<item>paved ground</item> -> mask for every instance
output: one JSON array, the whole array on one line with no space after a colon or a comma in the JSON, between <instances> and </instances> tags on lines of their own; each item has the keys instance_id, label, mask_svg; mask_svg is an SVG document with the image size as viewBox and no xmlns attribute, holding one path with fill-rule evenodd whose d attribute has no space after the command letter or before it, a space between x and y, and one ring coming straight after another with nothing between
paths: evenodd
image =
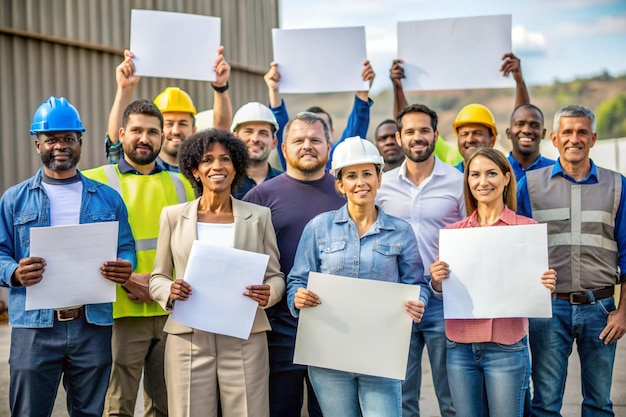
<instances>
[{"instance_id":1,"label":"paved ground","mask_svg":"<svg viewBox=\"0 0 626 417\"><path fill-rule=\"evenodd\" d=\"M613 389L612 398L614 402L616 416L626 416L626 340L622 340L618 345L613 382ZM580 375L578 371L578 356L574 353L570 361L569 373L562 414L566 417L580 416L580 404L581 400L580 389ZM0 325L0 416L9 416L8 397L8 361L10 334L9 326ZM439 416L438 408L434 394L428 361L424 357L423 366L423 382L422 397L420 402L423 417L430 417ZM60 388L59 393L53 414L53 417L67 416L64 391ZM140 407L138 407L137 416L141 416Z\"/></svg>"}]
</instances>

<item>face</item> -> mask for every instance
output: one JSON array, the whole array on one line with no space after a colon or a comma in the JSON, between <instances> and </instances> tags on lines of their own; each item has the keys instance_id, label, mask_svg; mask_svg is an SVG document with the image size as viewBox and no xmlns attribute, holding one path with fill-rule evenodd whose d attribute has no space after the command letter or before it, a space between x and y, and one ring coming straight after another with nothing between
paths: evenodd
<instances>
[{"instance_id":1,"label":"face","mask_svg":"<svg viewBox=\"0 0 626 417\"><path fill-rule=\"evenodd\" d=\"M235 177L235 169L230 152L221 143L215 143L209 147L201 160L197 168L192 171L194 176L200 179L203 186L204 193L208 192L219 193L223 192L230 193L232 184Z\"/></svg>"},{"instance_id":2,"label":"face","mask_svg":"<svg viewBox=\"0 0 626 417\"><path fill-rule=\"evenodd\" d=\"M528 156L539 155L539 150L540 142L545 136L541 114L536 109L524 107L519 109L512 115L510 128L506 130L507 136L511 141L514 152L523 155Z\"/></svg>"},{"instance_id":3,"label":"face","mask_svg":"<svg viewBox=\"0 0 626 417\"><path fill-rule=\"evenodd\" d=\"M60 176L55 174L60 174L67 173L68 177L74 175L77 164L80 158L82 143L78 132L69 131L57 132L40 133L35 142L37 152L39 153L47 175L55 178Z\"/></svg>"},{"instance_id":4,"label":"face","mask_svg":"<svg viewBox=\"0 0 626 417\"><path fill-rule=\"evenodd\" d=\"M397 127L395 123L387 123L382 125L376 130L375 137L375 143L379 153L383 156L385 164L393 165L398 163L404 159L404 155L402 149L396 141L396 137Z\"/></svg>"},{"instance_id":5,"label":"face","mask_svg":"<svg viewBox=\"0 0 626 417\"><path fill-rule=\"evenodd\" d=\"M190 113L178 112L168 112L163 113L164 121L164 125L163 129L164 139L162 147L163 152L173 157L177 156L179 146L185 139L196 131L193 121L193 117Z\"/></svg>"},{"instance_id":6,"label":"face","mask_svg":"<svg viewBox=\"0 0 626 417\"><path fill-rule=\"evenodd\" d=\"M431 124L431 119L428 114L419 112L408 113L402 116L402 130L397 133L396 137L402 148L404 155L412 161L417 163L425 161L430 158L433 153L438 132L433 130Z\"/></svg>"},{"instance_id":7,"label":"face","mask_svg":"<svg viewBox=\"0 0 626 417\"><path fill-rule=\"evenodd\" d=\"M554 147L558 147L561 163L576 164L588 161L590 149L595 145L597 137L596 133L592 131L592 125L590 119L586 117L560 117L558 131L551 134Z\"/></svg>"},{"instance_id":8,"label":"face","mask_svg":"<svg viewBox=\"0 0 626 417\"><path fill-rule=\"evenodd\" d=\"M495 137L491 136L491 131L488 127L481 124L472 123L470 124L464 125L458 128L458 148L465 161L469 158L475 150L481 147L487 147L492 148L495 143Z\"/></svg>"},{"instance_id":9,"label":"face","mask_svg":"<svg viewBox=\"0 0 626 417\"><path fill-rule=\"evenodd\" d=\"M272 128L270 124L263 122L248 122L239 126L234 134L246 144L249 156L251 161L264 162L268 160L271 151L275 148L277 141L272 131Z\"/></svg>"},{"instance_id":10,"label":"face","mask_svg":"<svg viewBox=\"0 0 626 417\"><path fill-rule=\"evenodd\" d=\"M337 186L340 192L345 195L349 203L360 206L367 205L374 205L377 191L381 184L382 175L376 172L376 168L374 164L362 164L345 167L341 169L342 176L341 180L337 180Z\"/></svg>"},{"instance_id":11,"label":"face","mask_svg":"<svg viewBox=\"0 0 626 417\"><path fill-rule=\"evenodd\" d=\"M300 120L294 120L291 125L289 132L286 132L284 141L282 148L287 164L291 167L305 173L315 173L324 170L328 159L330 145L327 141L324 135L324 129L322 123L318 121L311 124L306 123Z\"/></svg>"},{"instance_id":12,"label":"face","mask_svg":"<svg viewBox=\"0 0 626 417\"><path fill-rule=\"evenodd\" d=\"M504 174L497 164L483 156L477 156L472 160L467 169L469 170L468 177L468 184L472 194L479 204L488 204L496 202L503 202L504 187L508 185L510 180L510 172Z\"/></svg>"},{"instance_id":13,"label":"face","mask_svg":"<svg viewBox=\"0 0 626 417\"><path fill-rule=\"evenodd\" d=\"M160 125L160 121L157 117L140 114L130 114L126 127L120 129L120 138L125 156L130 162L139 165L147 165L153 162L159 154L163 138Z\"/></svg>"}]
</instances>

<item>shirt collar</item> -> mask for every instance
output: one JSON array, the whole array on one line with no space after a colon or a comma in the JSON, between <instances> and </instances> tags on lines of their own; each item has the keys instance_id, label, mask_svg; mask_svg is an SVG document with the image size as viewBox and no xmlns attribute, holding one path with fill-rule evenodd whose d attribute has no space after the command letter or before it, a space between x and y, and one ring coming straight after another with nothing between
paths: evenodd
<instances>
[{"instance_id":1,"label":"shirt collar","mask_svg":"<svg viewBox=\"0 0 626 417\"><path fill-rule=\"evenodd\" d=\"M130 173L138 175L143 175L133 167L126 161L124 157L123 157L119 160L118 164L118 168L120 172L120 173L124 174L126 173ZM160 172L164 170L156 164L155 165L149 175L152 175Z\"/></svg>"},{"instance_id":2,"label":"shirt collar","mask_svg":"<svg viewBox=\"0 0 626 417\"><path fill-rule=\"evenodd\" d=\"M377 233L380 229L389 230L395 230L395 227L392 223L390 216L388 215L377 205L376 207L378 212L376 221L374 223L375 228L374 229ZM334 218L334 223L346 223L350 220L350 216L347 208L347 204L344 204L341 208L336 211Z\"/></svg>"},{"instance_id":3,"label":"shirt collar","mask_svg":"<svg viewBox=\"0 0 626 417\"><path fill-rule=\"evenodd\" d=\"M505 205L504 209L499 218L493 225L517 225L517 218L515 213ZM477 218L477 209L471 215L468 222L470 227L481 227L481 226Z\"/></svg>"},{"instance_id":4,"label":"shirt collar","mask_svg":"<svg viewBox=\"0 0 626 417\"><path fill-rule=\"evenodd\" d=\"M591 169L589 173L586 177L579 181L577 181L566 173L560 163L560 156L555 163L553 167L551 177L554 177L558 175L562 176L568 179L573 182L582 183L586 183L591 180L595 180L597 182L598 179L596 166L590 158Z\"/></svg>"}]
</instances>

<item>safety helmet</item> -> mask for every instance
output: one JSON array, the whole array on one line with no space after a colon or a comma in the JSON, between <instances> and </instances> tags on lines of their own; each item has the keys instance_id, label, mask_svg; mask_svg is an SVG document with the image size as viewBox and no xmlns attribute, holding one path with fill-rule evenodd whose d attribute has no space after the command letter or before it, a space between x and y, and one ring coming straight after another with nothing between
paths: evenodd
<instances>
[{"instance_id":1,"label":"safety helmet","mask_svg":"<svg viewBox=\"0 0 626 417\"><path fill-rule=\"evenodd\" d=\"M383 158L374 144L367 140L358 136L348 138L336 146L332 155L331 174L335 176L344 167L361 164L372 163L379 166L382 169L384 162Z\"/></svg>"},{"instance_id":2,"label":"safety helmet","mask_svg":"<svg viewBox=\"0 0 626 417\"><path fill-rule=\"evenodd\" d=\"M497 137L497 131L493 114L488 108L480 104L474 104L476 103L467 105L460 110L453 124L453 128L458 139L458 128L464 125L473 123L485 125L490 129L494 137Z\"/></svg>"},{"instance_id":3,"label":"safety helmet","mask_svg":"<svg viewBox=\"0 0 626 417\"><path fill-rule=\"evenodd\" d=\"M250 102L240 107L234 116L230 131L235 132L240 124L251 122L264 122L268 123L274 127L276 132L279 128L278 123L272 111L266 106L258 102Z\"/></svg>"},{"instance_id":4,"label":"safety helmet","mask_svg":"<svg viewBox=\"0 0 626 417\"><path fill-rule=\"evenodd\" d=\"M42 103L37 109L34 114L30 130L31 136L43 132L74 131L81 132L85 131L77 109L66 100L68 99L61 97L59 98L51 96L48 100Z\"/></svg>"},{"instance_id":5,"label":"safety helmet","mask_svg":"<svg viewBox=\"0 0 626 417\"><path fill-rule=\"evenodd\" d=\"M195 115L195 124L198 132L209 129L214 127L214 111L211 109L199 112Z\"/></svg>"},{"instance_id":6,"label":"safety helmet","mask_svg":"<svg viewBox=\"0 0 626 417\"><path fill-rule=\"evenodd\" d=\"M196 109L189 95L184 91L176 87L167 87L154 99L154 103L162 113L171 112L180 112L189 113L195 116L196 114Z\"/></svg>"}]
</instances>

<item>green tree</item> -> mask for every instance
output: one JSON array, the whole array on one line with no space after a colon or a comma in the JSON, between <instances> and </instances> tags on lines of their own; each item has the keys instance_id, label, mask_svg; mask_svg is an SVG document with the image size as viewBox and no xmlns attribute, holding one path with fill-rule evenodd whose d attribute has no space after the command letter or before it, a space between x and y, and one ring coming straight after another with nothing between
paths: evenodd
<instances>
[{"instance_id":1,"label":"green tree","mask_svg":"<svg viewBox=\"0 0 626 417\"><path fill-rule=\"evenodd\" d=\"M620 94L611 99L603 101L598 107L596 112L597 120L597 128L598 138L601 139L617 138L626 137L626 93L620 93Z\"/></svg>"}]
</instances>

